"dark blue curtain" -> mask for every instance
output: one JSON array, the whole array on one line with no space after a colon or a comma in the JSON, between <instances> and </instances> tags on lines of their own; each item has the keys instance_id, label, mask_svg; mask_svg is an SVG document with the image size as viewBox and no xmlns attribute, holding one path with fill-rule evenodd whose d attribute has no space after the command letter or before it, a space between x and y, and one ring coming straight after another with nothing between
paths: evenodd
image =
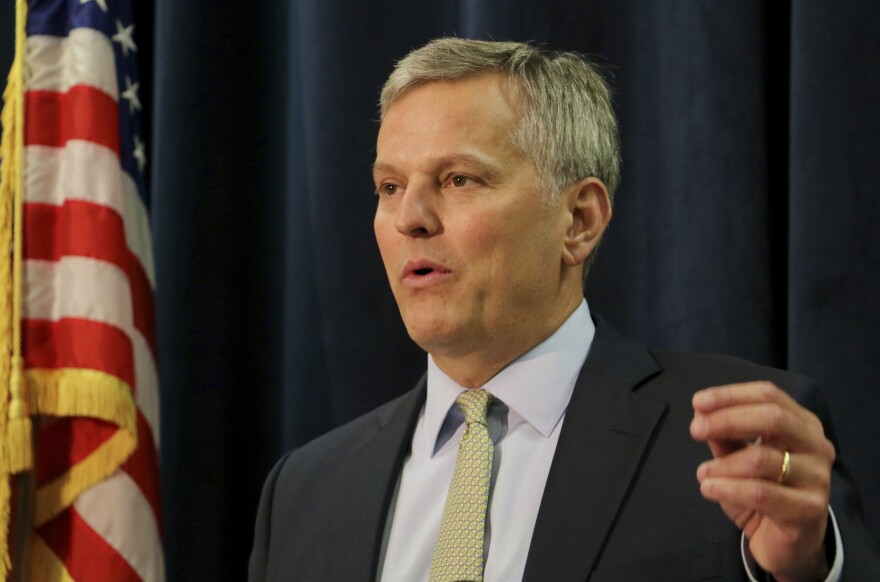
<instances>
[{"instance_id":1,"label":"dark blue curtain","mask_svg":"<svg viewBox=\"0 0 880 582\"><path fill-rule=\"evenodd\" d=\"M880 536L880 392L874 380L880 376L880 203L876 192L880 177L880 7L869 3L774 2L424 1L303 0L292 3L159 0L156 9L154 185L163 399L163 476L169 577L181 580L242 579L250 547L254 510L263 477L280 454L410 388L424 369L425 357L407 338L387 285L372 233L373 197L369 168L374 156L377 92L396 59L437 35L537 41L558 49L597 54L612 74L623 139L623 180L615 217L587 289L591 306L630 336L656 346L730 353L811 375L824 383L839 425L843 454L861 484L870 526Z\"/></svg>"},{"instance_id":2,"label":"dark blue curtain","mask_svg":"<svg viewBox=\"0 0 880 582\"><path fill-rule=\"evenodd\" d=\"M396 1L319 0L277 1L160 0L145 4L138 45L154 43L152 179L162 394L162 473L169 580L243 580L259 490L267 471L281 454L409 389L422 373L426 357L406 338L373 240L370 165L374 156L378 91L395 60L437 35L537 41L553 48L594 54L612 73L623 143L623 181L611 227L588 285L589 304L627 335L655 346L730 353L809 375L824 383L838 426L843 454L861 487L869 526L880 539L880 281L880 111L880 5L869 2L673 2L524 0ZM9 36L0 34L2 56L12 55ZM11 30L11 10L2 8L2 30Z\"/></svg>"}]
</instances>

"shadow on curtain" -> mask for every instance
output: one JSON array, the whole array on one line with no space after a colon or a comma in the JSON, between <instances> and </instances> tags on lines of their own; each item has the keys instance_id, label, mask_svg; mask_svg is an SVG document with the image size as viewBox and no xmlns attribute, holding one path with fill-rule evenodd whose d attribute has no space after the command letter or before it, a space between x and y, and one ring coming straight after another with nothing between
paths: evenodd
<instances>
[{"instance_id":1,"label":"shadow on curtain","mask_svg":"<svg viewBox=\"0 0 880 582\"><path fill-rule=\"evenodd\" d=\"M444 35L538 41L554 48L597 54L613 76L623 144L623 182L614 220L589 283L590 305L630 336L655 346L730 353L813 376L824 384L838 422L842 451L860 484L872 531L880 538L880 389L880 238L878 234L880 171L880 6L775 3L493 1L357 2L353 0L232 2L159 0L155 12L154 131L152 163L163 416L162 463L169 580L242 580L250 547L261 480L282 453L409 389L425 368L424 354L408 340L389 291L371 231L375 203L370 175L376 129L378 90L396 59L433 37Z\"/></svg>"}]
</instances>

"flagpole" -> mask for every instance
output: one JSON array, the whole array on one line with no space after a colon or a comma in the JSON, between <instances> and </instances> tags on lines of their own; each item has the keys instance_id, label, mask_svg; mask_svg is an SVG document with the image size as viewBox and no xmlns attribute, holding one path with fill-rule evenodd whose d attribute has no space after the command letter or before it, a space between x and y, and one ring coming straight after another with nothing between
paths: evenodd
<instances>
[{"instance_id":1,"label":"flagpole","mask_svg":"<svg viewBox=\"0 0 880 582\"><path fill-rule=\"evenodd\" d=\"M29 559L30 537L33 531L33 522L36 490L34 472L30 470L14 476L13 481L13 498L15 502L11 522L13 527L11 547L12 551L11 560L12 565L10 582L27 582L29 578ZM36 454L37 439L39 432L34 430L34 445Z\"/></svg>"},{"instance_id":2,"label":"flagpole","mask_svg":"<svg viewBox=\"0 0 880 582\"><path fill-rule=\"evenodd\" d=\"M22 317L23 247L24 149L24 107L26 38L25 27L27 8L26 0L16 0L15 60L9 81L15 85L14 108L14 150L16 155L6 162L16 164L14 171L15 180L13 201L12 314L12 350L7 429L8 462L12 475L12 497L15 506L10 507L12 532L10 580L14 582L26 582L28 578L29 562L28 555L33 528L36 488L33 461L36 457L38 431L32 430L32 421L25 392L24 363L22 356Z\"/></svg>"}]
</instances>

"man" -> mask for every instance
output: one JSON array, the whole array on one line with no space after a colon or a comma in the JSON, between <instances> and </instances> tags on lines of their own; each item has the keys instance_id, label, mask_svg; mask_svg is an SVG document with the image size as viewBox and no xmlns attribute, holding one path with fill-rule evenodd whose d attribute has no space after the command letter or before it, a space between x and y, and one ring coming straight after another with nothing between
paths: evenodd
<instances>
[{"instance_id":1,"label":"man","mask_svg":"<svg viewBox=\"0 0 880 582\"><path fill-rule=\"evenodd\" d=\"M866 579L880 575L880 561L858 522L856 494L835 457L826 409L814 386L803 378L725 357L651 351L621 339L600 318L594 322L582 294L582 279L612 214L612 197L618 181L617 129L606 85L591 65L573 54L547 55L525 44L439 39L399 61L383 90L374 177L378 198L374 229L391 287L410 337L428 353L428 373L412 392L286 456L273 470L263 491L250 567L250 580L740 580L769 573L777 580Z\"/></svg>"}]
</instances>

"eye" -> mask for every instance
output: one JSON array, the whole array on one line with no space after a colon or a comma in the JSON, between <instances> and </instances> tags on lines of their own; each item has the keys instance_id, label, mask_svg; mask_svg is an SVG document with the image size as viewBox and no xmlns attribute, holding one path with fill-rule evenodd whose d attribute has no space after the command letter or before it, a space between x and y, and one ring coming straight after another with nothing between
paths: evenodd
<instances>
[{"instance_id":1,"label":"eye","mask_svg":"<svg viewBox=\"0 0 880 582\"><path fill-rule=\"evenodd\" d=\"M463 188L473 184L477 181L467 175L459 174L455 174L450 177L449 181L449 185L455 188Z\"/></svg>"},{"instance_id":2,"label":"eye","mask_svg":"<svg viewBox=\"0 0 880 582\"><path fill-rule=\"evenodd\" d=\"M380 183L376 190L376 194L380 196L391 196L397 193L399 188L396 184L386 182L386 183Z\"/></svg>"}]
</instances>

